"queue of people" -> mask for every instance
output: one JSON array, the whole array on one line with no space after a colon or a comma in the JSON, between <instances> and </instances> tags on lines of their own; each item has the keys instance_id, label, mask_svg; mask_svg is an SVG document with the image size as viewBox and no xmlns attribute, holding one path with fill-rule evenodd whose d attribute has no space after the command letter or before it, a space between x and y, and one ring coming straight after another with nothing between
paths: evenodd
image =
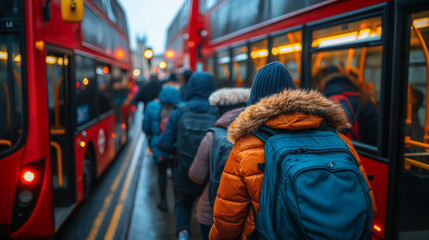
<instances>
[{"instance_id":1,"label":"queue of people","mask_svg":"<svg viewBox=\"0 0 429 240\"><path fill-rule=\"evenodd\" d=\"M349 138L359 137L372 142L375 136L365 135L371 127L376 126L373 122L362 120L357 124L358 116L373 118L377 113L373 104L353 81L353 78L331 69L323 77L318 86L319 91L298 89L286 67L278 62L272 62L261 68L257 73L250 89L230 88L215 90L214 78L209 73L185 71L187 81L180 90L170 86L162 88L157 98L148 103L145 112L143 128L149 139L153 158L158 167L158 180L160 196L158 207L161 211L167 211L166 194L166 170L170 163L173 167L173 184L175 199L174 213L176 221L175 231L178 239L185 240L190 238L190 223L194 204L197 200L197 217L203 239L369 239L371 235L371 220L376 211L374 195L362 164Z\"/></svg>"}]
</instances>

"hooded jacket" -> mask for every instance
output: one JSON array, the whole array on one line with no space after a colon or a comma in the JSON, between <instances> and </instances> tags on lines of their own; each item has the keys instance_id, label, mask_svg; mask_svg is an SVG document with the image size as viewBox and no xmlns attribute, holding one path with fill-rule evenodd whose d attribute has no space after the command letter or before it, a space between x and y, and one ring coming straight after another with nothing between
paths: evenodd
<instances>
[{"instance_id":1,"label":"hooded jacket","mask_svg":"<svg viewBox=\"0 0 429 240\"><path fill-rule=\"evenodd\" d=\"M254 220L250 203L258 213L260 193L264 174L263 170L257 169L257 163L264 163L264 143L259 139L250 133L256 130L263 125L276 129L296 130L296 131L319 127L324 117L328 125L332 126L338 129L347 125L347 117L341 107L326 98L320 93L316 91L294 90L290 89L263 99L259 102L246 108L230 126L228 130L228 138L234 145L224 169L214 206L213 219L214 223L209 235L209 239L246 239L254 230ZM373 191L359 158L350 140L340 133L338 134L346 143L357 160L361 172L365 178L371 195L373 215L376 209Z\"/></svg>"},{"instance_id":2,"label":"hooded jacket","mask_svg":"<svg viewBox=\"0 0 429 240\"><path fill-rule=\"evenodd\" d=\"M211 106L208 100L208 98L215 88L213 77L209 73L203 72L197 72L192 75L189 81L187 91L187 101L185 104L194 112L207 112ZM162 134L158 145L159 149L169 154L176 155L176 145L180 119L182 112L177 108L172 111L163 133ZM190 180L188 176L181 173L176 168L172 168L174 172L173 177L173 184L175 189L182 192L200 195L205 185L196 184Z\"/></svg>"},{"instance_id":3,"label":"hooded jacket","mask_svg":"<svg viewBox=\"0 0 429 240\"><path fill-rule=\"evenodd\" d=\"M210 153L213 140L213 132L209 131L205 136L202 141L198 149L198 151L190 168L188 174L191 180L196 183L201 184L206 184L209 178ZM208 195L209 184L207 184L203 192L197 203L197 221L202 224L210 226L213 224L213 208L214 207L210 206ZM221 127L227 129L232 122L245 108L238 108L226 112L215 122L214 127Z\"/></svg>"},{"instance_id":4,"label":"hooded jacket","mask_svg":"<svg viewBox=\"0 0 429 240\"><path fill-rule=\"evenodd\" d=\"M213 224L213 208L210 204L208 195L209 187L209 177L210 155L214 136L212 131L208 131L200 144L193 162L188 172L188 175L192 181L199 184L203 184L207 183L205 188L197 204L197 219L199 223L210 226ZM250 94L250 89L238 88L223 88L216 91L210 95L209 99L210 105L219 107L219 114L222 116L214 123L214 127L218 127L227 129L229 126L238 116L242 112Z\"/></svg>"},{"instance_id":5,"label":"hooded jacket","mask_svg":"<svg viewBox=\"0 0 429 240\"><path fill-rule=\"evenodd\" d=\"M158 149L158 144L160 136L160 120L159 118L163 103L168 103L173 105L177 105L181 102L180 95L179 91L172 87L164 87L160 92L158 98L148 103L145 109L143 123L143 130L150 139L149 147L150 147L154 161L157 163L160 161L159 157L165 158L169 155Z\"/></svg>"},{"instance_id":6,"label":"hooded jacket","mask_svg":"<svg viewBox=\"0 0 429 240\"><path fill-rule=\"evenodd\" d=\"M361 142L373 145L377 145L378 121L378 109L375 103L371 99L369 95L362 90L354 80L346 75L340 74L333 74L325 80L324 93L328 98L334 95L343 94L347 97L349 102L352 105L345 104L342 106L348 114L349 123L350 122L352 126L356 120L358 123L358 139L351 139L354 140L358 140ZM344 93L358 93L358 95L347 95ZM355 116L351 113L353 112Z\"/></svg>"}]
</instances>

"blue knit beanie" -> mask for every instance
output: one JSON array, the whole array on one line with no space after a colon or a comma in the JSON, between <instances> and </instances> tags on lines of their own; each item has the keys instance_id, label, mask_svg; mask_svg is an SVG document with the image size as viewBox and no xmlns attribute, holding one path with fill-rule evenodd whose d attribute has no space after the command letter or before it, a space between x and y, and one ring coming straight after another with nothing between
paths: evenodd
<instances>
[{"instance_id":1,"label":"blue knit beanie","mask_svg":"<svg viewBox=\"0 0 429 240\"><path fill-rule=\"evenodd\" d=\"M250 96L248 100L247 105L251 105L257 103L260 99L280 92L287 88L292 89L296 89L293 79L284 65L277 61L268 64L261 68L257 73L251 88Z\"/></svg>"}]
</instances>

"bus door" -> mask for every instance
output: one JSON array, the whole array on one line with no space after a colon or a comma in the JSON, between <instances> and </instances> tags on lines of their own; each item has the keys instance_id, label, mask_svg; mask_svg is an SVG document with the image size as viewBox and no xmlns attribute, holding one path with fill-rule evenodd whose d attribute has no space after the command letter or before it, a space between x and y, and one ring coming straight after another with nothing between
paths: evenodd
<instances>
[{"instance_id":1,"label":"bus door","mask_svg":"<svg viewBox=\"0 0 429 240\"><path fill-rule=\"evenodd\" d=\"M59 52L47 49L46 60L46 75L48 98L49 130L50 128L50 152L53 194L53 205L56 209L66 208L73 203L73 191L74 187L73 177L74 175L73 152L71 148L71 136L70 97L68 88L70 79L70 63L71 59L69 54L63 52ZM59 217L55 216L56 220Z\"/></svg>"},{"instance_id":2,"label":"bus door","mask_svg":"<svg viewBox=\"0 0 429 240\"><path fill-rule=\"evenodd\" d=\"M392 122L391 137L389 156L392 160L392 165L389 166L389 186L386 216L386 225L390 227L386 232L385 239L429 239L429 100L429 55L428 51L429 41L429 3L422 1L402 0L396 2L397 15L396 20L397 25L395 35L394 75L392 88L393 96Z\"/></svg>"}]
</instances>

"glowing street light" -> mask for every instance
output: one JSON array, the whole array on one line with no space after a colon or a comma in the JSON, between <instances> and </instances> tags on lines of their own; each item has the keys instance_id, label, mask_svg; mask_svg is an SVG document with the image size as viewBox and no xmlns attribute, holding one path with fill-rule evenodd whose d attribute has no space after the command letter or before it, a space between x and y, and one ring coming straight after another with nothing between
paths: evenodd
<instances>
[{"instance_id":1,"label":"glowing street light","mask_svg":"<svg viewBox=\"0 0 429 240\"><path fill-rule=\"evenodd\" d=\"M151 60L154 54L151 48L147 48L143 53L144 57L147 59L148 63L149 69L151 69Z\"/></svg>"},{"instance_id":2,"label":"glowing street light","mask_svg":"<svg viewBox=\"0 0 429 240\"><path fill-rule=\"evenodd\" d=\"M139 76L140 74L140 70L138 69L134 69L133 74L135 77Z\"/></svg>"},{"instance_id":3,"label":"glowing street light","mask_svg":"<svg viewBox=\"0 0 429 240\"><path fill-rule=\"evenodd\" d=\"M153 57L153 53L152 49L149 48L145 50L144 53L143 52L145 58L149 60L150 59Z\"/></svg>"}]
</instances>

